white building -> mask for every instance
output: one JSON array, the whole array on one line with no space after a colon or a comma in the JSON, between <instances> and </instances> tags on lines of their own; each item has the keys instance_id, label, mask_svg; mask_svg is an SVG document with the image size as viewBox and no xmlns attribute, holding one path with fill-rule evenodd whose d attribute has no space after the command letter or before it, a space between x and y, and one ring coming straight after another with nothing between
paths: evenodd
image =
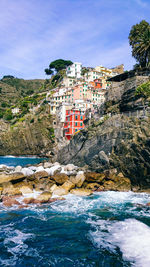
<instances>
[{"instance_id":1,"label":"white building","mask_svg":"<svg viewBox=\"0 0 150 267\"><path fill-rule=\"evenodd\" d=\"M90 71L84 74L84 78L86 82L92 82L96 79L102 79L100 78L104 77L103 73L100 72L95 70L91 70L93 71Z\"/></svg>"},{"instance_id":2,"label":"white building","mask_svg":"<svg viewBox=\"0 0 150 267\"><path fill-rule=\"evenodd\" d=\"M81 77L82 65L83 64L76 62L71 65L67 67L66 71L66 75L69 77L74 77L78 79L82 78Z\"/></svg>"}]
</instances>

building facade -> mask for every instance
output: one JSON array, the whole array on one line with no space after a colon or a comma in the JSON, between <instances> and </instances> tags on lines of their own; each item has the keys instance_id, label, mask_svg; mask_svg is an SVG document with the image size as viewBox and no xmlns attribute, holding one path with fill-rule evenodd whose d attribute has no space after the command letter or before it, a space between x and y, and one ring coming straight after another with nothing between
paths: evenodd
<instances>
[{"instance_id":1,"label":"building facade","mask_svg":"<svg viewBox=\"0 0 150 267\"><path fill-rule=\"evenodd\" d=\"M72 109L70 110L66 110L66 119L64 123L64 134L67 139L70 140L73 135L79 131L84 128L84 122L83 122L85 118L85 114L83 112L76 109Z\"/></svg>"},{"instance_id":2,"label":"building facade","mask_svg":"<svg viewBox=\"0 0 150 267\"><path fill-rule=\"evenodd\" d=\"M74 77L78 79L82 78L81 77L82 65L83 64L76 62L71 65L67 67L66 72L67 77Z\"/></svg>"}]
</instances>

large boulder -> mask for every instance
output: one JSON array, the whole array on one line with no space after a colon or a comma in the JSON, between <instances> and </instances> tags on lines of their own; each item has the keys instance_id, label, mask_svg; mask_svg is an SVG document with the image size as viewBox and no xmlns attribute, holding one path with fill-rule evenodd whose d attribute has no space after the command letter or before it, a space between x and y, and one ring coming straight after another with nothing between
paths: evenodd
<instances>
[{"instance_id":1,"label":"large boulder","mask_svg":"<svg viewBox=\"0 0 150 267\"><path fill-rule=\"evenodd\" d=\"M68 165L64 166L64 171L68 171L71 172L77 169L78 167L73 164L66 164Z\"/></svg>"},{"instance_id":2,"label":"large boulder","mask_svg":"<svg viewBox=\"0 0 150 267\"><path fill-rule=\"evenodd\" d=\"M15 196L19 195L18 196L22 195L22 192L18 189L20 188L17 188L14 186L9 182L8 183L4 183L3 186L2 196L3 195L7 195L12 196L17 195Z\"/></svg>"},{"instance_id":3,"label":"large boulder","mask_svg":"<svg viewBox=\"0 0 150 267\"><path fill-rule=\"evenodd\" d=\"M51 177L55 180L56 183L61 185L65 183L67 181L68 181L69 178L68 177L65 173L57 173L59 174L55 174L55 175Z\"/></svg>"},{"instance_id":4,"label":"large boulder","mask_svg":"<svg viewBox=\"0 0 150 267\"><path fill-rule=\"evenodd\" d=\"M98 183L88 183L85 188L88 189L92 190L93 191L97 190L100 186Z\"/></svg>"},{"instance_id":5,"label":"large boulder","mask_svg":"<svg viewBox=\"0 0 150 267\"><path fill-rule=\"evenodd\" d=\"M68 194L68 190L64 189L62 186L58 186L53 192L53 195L57 195L60 196Z\"/></svg>"},{"instance_id":6,"label":"large boulder","mask_svg":"<svg viewBox=\"0 0 150 267\"><path fill-rule=\"evenodd\" d=\"M62 186L62 188L63 188L68 191L69 191L75 187L75 184L70 181L66 181Z\"/></svg>"},{"instance_id":7,"label":"large boulder","mask_svg":"<svg viewBox=\"0 0 150 267\"><path fill-rule=\"evenodd\" d=\"M18 182L24 180L25 178L24 174L21 172L18 172L14 173L10 173L8 174L4 173L0 173L0 184L2 184L6 182L11 182L9 181L14 182Z\"/></svg>"},{"instance_id":8,"label":"large boulder","mask_svg":"<svg viewBox=\"0 0 150 267\"><path fill-rule=\"evenodd\" d=\"M83 171L79 171L76 176L72 176L70 177L70 181L78 187L81 187L82 186L84 182L86 177L85 176Z\"/></svg>"},{"instance_id":9,"label":"large boulder","mask_svg":"<svg viewBox=\"0 0 150 267\"><path fill-rule=\"evenodd\" d=\"M42 203L40 204L44 203L47 203L51 197L52 195L52 193L50 192L45 192L41 193L35 200L34 203Z\"/></svg>"},{"instance_id":10,"label":"large boulder","mask_svg":"<svg viewBox=\"0 0 150 267\"><path fill-rule=\"evenodd\" d=\"M86 181L89 182L100 182L101 183L105 177L105 174L103 173L89 172L88 171L85 175L86 177Z\"/></svg>"},{"instance_id":11,"label":"large boulder","mask_svg":"<svg viewBox=\"0 0 150 267\"><path fill-rule=\"evenodd\" d=\"M104 188L104 190L122 191L127 191L131 190L131 181L127 178L123 177L125 178L121 177L123 178L117 177L113 177L113 180L105 180L103 184Z\"/></svg>"},{"instance_id":12,"label":"large boulder","mask_svg":"<svg viewBox=\"0 0 150 267\"><path fill-rule=\"evenodd\" d=\"M22 167L20 166L16 166L15 168L15 172L21 172L22 171Z\"/></svg>"},{"instance_id":13,"label":"large boulder","mask_svg":"<svg viewBox=\"0 0 150 267\"><path fill-rule=\"evenodd\" d=\"M33 189L32 191L31 187L27 186L23 186L18 189L20 190L22 194L28 194L33 193Z\"/></svg>"},{"instance_id":14,"label":"large boulder","mask_svg":"<svg viewBox=\"0 0 150 267\"><path fill-rule=\"evenodd\" d=\"M20 205L20 203L13 197L8 196L10 197L6 196L5 196L2 198L3 204L4 206L8 207L12 207L14 205Z\"/></svg>"},{"instance_id":15,"label":"large boulder","mask_svg":"<svg viewBox=\"0 0 150 267\"><path fill-rule=\"evenodd\" d=\"M80 196L88 196L92 194L92 191L88 189L83 188L79 188L77 189L73 189L69 192L72 194Z\"/></svg>"},{"instance_id":16,"label":"large boulder","mask_svg":"<svg viewBox=\"0 0 150 267\"><path fill-rule=\"evenodd\" d=\"M34 177L35 175L35 179L47 178L49 176L47 172L43 170L44 171L39 171L35 172Z\"/></svg>"},{"instance_id":17,"label":"large boulder","mask_svg":"<svg viewBox=\"0 0 150 267\"><path fill-rule=\"evenodd\" d=\"M54 165L50 162L45 162L44 164L44 168L50 168Z\"/></svg>"}]
</instances>

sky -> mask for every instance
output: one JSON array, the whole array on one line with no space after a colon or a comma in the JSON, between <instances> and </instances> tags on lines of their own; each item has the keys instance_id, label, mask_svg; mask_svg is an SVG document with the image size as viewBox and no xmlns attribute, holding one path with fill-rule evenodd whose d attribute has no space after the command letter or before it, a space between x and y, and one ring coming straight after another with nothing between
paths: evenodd
<instances>
[{"instance_id":1,"label":"sky","mask_svg":"<svg viewBox=\"0 0 150 267\"><path fill-rule=\"evenodd\" d=\"M47 78L43 70L48 67L51 61L61 58L75 62L80 62L85 66L95 66L102 65L106 67L113 67L123 63L125 66L125 70L130 70L135 63L128 40L129 33L132 26L144 19L150 22L150 0L0 0L0 79L5 75L12 75L16 77L26 79L43 78Z\"/></svg>"}]
</instances>

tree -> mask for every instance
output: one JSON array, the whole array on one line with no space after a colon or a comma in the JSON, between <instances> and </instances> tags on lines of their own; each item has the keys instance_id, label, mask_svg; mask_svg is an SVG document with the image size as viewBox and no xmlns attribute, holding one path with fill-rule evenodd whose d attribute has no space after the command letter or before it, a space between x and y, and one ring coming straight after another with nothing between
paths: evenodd
<instances>
[{"instance_id":1,"label":"tree","mask_svg":"<svg viewBox=\"0 0 150 267\"><path fill-rule=\"evenodd\" d=\"M135 94L137 96L142 97L142 101L144 108L144 116L145 114L145 108L147 99L150 98L150 82L147 82L137 87Z\"/></svg>"},{"instance_id":2,"label":"tree","mask_svg":"<svg viewBox=\"0 0 150 267\"><path fill-rule=\"evenodd\" d=\"M67 68L68 66L73 64L73 62L69 60L58 59L54 61L53 61L49 64L49 68L46 68L45 71L46 74L49 75L53 74L55 72L57 73L62 70Z\"/></svg>"},{"instance_id":3,"label":"tree","mask_svg":"<svg viewBox=\"0 0 150 267\"><path fill-rule=\"evenodd\" d=\"M132 26L129 36L129 42L132 48L132 55L140 65L142 67L150 67L150 24L144 20L143 19L140 23Z\"/></svg>"}]
</instances>

